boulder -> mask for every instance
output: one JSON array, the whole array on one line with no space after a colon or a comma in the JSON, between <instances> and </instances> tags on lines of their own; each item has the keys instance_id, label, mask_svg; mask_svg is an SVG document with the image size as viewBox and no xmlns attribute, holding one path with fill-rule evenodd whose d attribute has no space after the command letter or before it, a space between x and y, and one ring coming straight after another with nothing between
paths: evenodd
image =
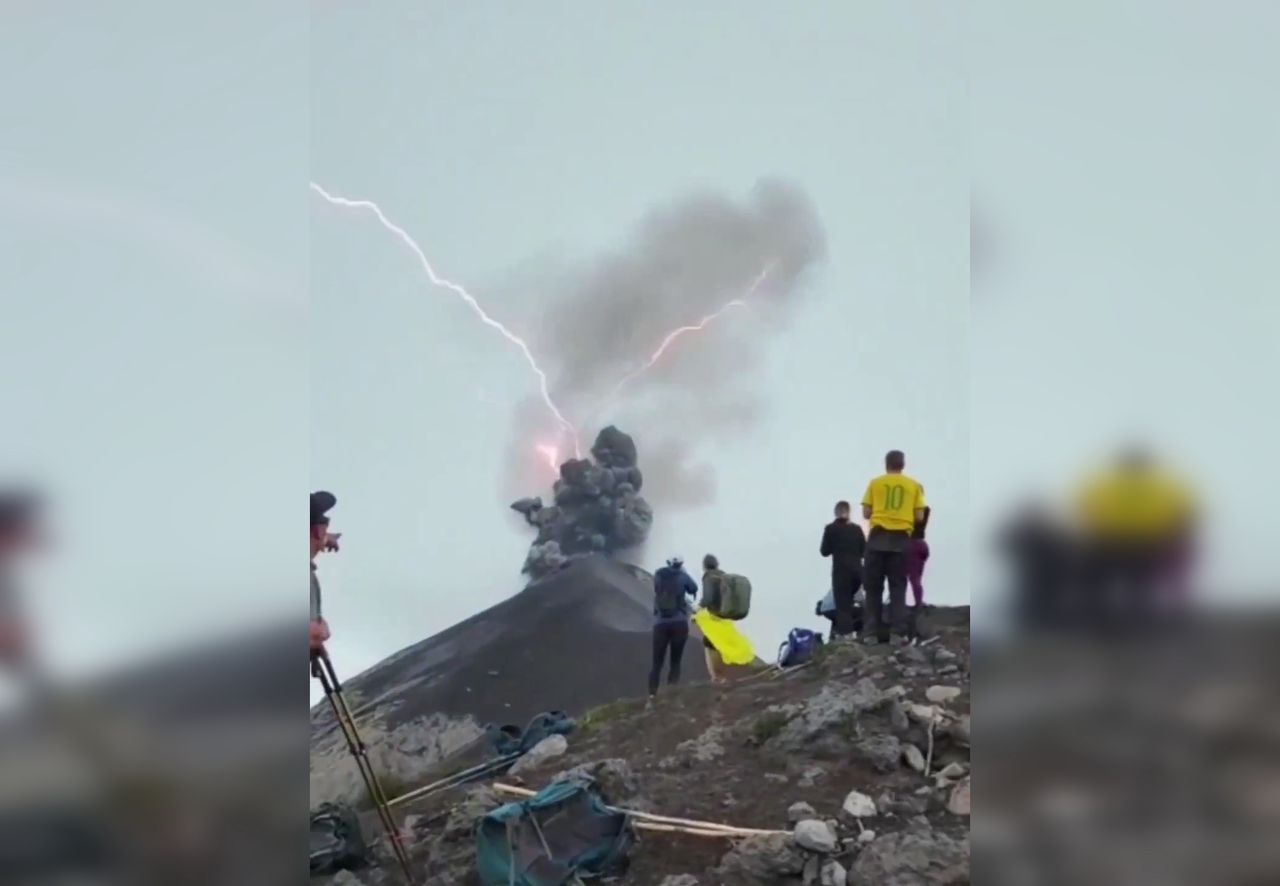
<instances>
[{"instance_id":1,"label":"boulder","mask_svg":"<svg viewBox=\"0 0 1280 886\"><path fill-rule=\"evenodd\" d=\"M798 713L789 720L770 741L770 745L784 752L807 755L843 755L848 751L849 722L859 713L877 707L883 700L883 696L870 678L863 678L851 686L841 683L828 683L799 707Z\"/></svg>"},{"instance_id":2,"label":"boulder","mask_svg":"<svg viewBox=\"0 0 1280 886\"><path fill-rule=\"evenodd\" d=\"M543 739L516 761L509 771L510 775L518 775L536 768L556 757L564 755L568 749L568 742L565 736L560 734L554 734Z\"/></svg>"},{"instance_id":3,"label":"boulder","mask_svg":"<svg viewBox=\"0 0 1280 886\"><path fill-rule=\"evenodd\" d=\"M847 880L847 872L844 866L834 859L829 859L822 866L819 878L819 886L846 886Z\"/></svg>"},{"instance_id":4,"label":"boulder","mask_svg":"<svg viewBox=\"0 0 1280 886\"><path fill-rule=\"evenodd\" d=\"M934 704L944 704L958 698L961 694L961 689L953 686L933 685L927 689L925 695L927 700Z\"/></svg>"},{"instance_id":5,"label":"boulder","mask_svg":"<svg viewBox=\"0 0 1280 886\"><path fill-rule=\"evenodd\" d=\"M896 737L891 734L869 735L853 743L851 749L855 757L862 759L880 773L889 773L897 770L902 753L902 746Z\"/></svg>"},{"instance_id":6,"label":"boulder","mask_svg":"<svg viewBox=\"0 0 1280 886\"><path fill-rule=\"evenodd\" d=\"M802 821L815 818L817 814L813 806L805 802L801 801L792 804L788 809L788 824L793 826Z\"/></svg>"},{"instance_id":7,"label":"boulder","mask_svg":"<svg viewBox=\"0 0 1280 886\"><path fill-rule=\"evenodd\" d=\"M699 886L699 880L694 876L689 874L669 875L661 881L657 886Z\"/></svg>"},{"instance_id":8,"label":"boulder","mask_svg":"<svg viewBox=\"0 0 1280 886\"><path fill-rule=\"evenodd\" d=\"M794 833L794 838L797 845L809 851L827 855L836 853L839 848L839 842L837 836L826 822L815 819L806 819L797 824Z\"/></svg>"},{"instance_id":9,"label":"boulder","mask_svg":"<svg viewBox=\"0 0 1280 886\"><path fill-rule=\"evenodd\" d=\"M727 853L723 856L719 865L715 870L712 882L737 886L773 886L780 880L802 876L807 858L805 851L798 847L790 834L752 836L740 841Z\"/></svg>"},{"instance_id":10,"label":"boulder","mask_svg":"<svg viewBox=\"0 0 1280 886\"><path fill-rule=\"evenodd\" d=\"M868 796L857 791L852 791L846 797L842 806L842 811L845 816L852 819L859 819L877 816L876 803Z\"/></svg>"},{"instance_id":11,"label":"boulder","mask_svg":"<svg viewBox=\"0 0 1280 886\"><path fill-rule=\"evenodd\" d=\"M582 764L560 773L553 777L552 781L581 777L591 778L597 783L608 802L619 805L638 806L640 788L639 782L627 761L619 758L612 758Z\"/></svg>"},{"instance_id":12,"label":"boulder","mask_svg":"<svg viewBox=\"0 0 1280 886\"><path fill-rule=\"evenodd\" d=\"M881 886L967 886L970 882L970 849L968 840L956 840L931 831L922 833L904 832L886 835L864 846L849 871L849 880L854 883Z\"/></svg>"}]
</instances>

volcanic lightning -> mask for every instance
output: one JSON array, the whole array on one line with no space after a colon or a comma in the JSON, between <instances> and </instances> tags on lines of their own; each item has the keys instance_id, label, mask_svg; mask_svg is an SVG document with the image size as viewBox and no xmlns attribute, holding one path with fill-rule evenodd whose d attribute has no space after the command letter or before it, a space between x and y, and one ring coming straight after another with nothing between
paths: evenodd
<instances>
[{"instance_id":1,"label":"volcanic lightning","mask_svg":"<svg viewBox=\"0 0 1280 886\"><path fill-rule=\"evenodd\" d=\"M748 301L767 277L775 264L770 262L757 276L743 296L731 300L716 311L702 318L694 324L678 327L667 334L645 363L622 378L602 402L602 407L608 405L621 391L626 385L652 368L662 357L676 340L685 334L702 331L706 326L733 309L745 309L749 307Z\"/></svg>"},{"instance_id":2,"label":"volcanic lightning","mask_svg":"<svg viewBox=\"0 0 1280 886\"><path fill-rule=\"evenodd\" d=\"M370 211L382 226L399 239L415 256L432 284L447 289L461 298L484 324L496 330L506 339L518 348L536 377L542 400L562 430L572 439L576 456L581 457L581 446L577 429L564 415L554 401L550 393L548 377L537 361L527 343L500 322L489 315L474 297L463 286L439 276L422 249L405 230L391 221L377 204L370 200L352 199L332 194L319 184L310 181L310 188L327 202L340 207ZM556 452L554 447L540 447L539 451L547 455L546 448Z\"/></svg>"}]
</instances>

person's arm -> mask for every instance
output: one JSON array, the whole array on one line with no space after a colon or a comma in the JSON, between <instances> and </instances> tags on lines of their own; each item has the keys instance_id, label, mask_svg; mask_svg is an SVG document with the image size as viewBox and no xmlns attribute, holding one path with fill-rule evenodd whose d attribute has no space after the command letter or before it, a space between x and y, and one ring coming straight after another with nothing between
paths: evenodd
<instances>
[{"instance_id":1,"label":"person's arm","mask_svg":"<svg viewBox=\"0 0 1280 886\"><path fill-rule=\"evenodd\" d=\"M831 526L829 523L824 529L823 535L820 547L820 554L824 557L828 557L832 555L831 540Z\"/></svg>"},{"instance_id":2,"label":"person's arm","mask_svg":"<svg viewBox=\"0 0 1280 886\"><path fill-rule=\"evenodd\" d=\"M872 491L872 484L869 483L862 499L862 514L863 518L869 520L872 516L872 508L873 504Z\"/></svg>"},{"instance_id":3,"label":"person's arm","mask_svg":"<svg viewBox=\"0 0 1280 886\"><path fill-rule=\"evenodd\" d=\"M686 572L683 576L685 594L692 597L697 597L699 590L696 581L689 575Z\"/></svg>"},{"instance_id":4,"label":"person's arm","mask_svg":"<svg viewBox=\"0 0 1280 886\"><path fill-rule=\"evenodd\" d=\"M925 499L924 486L917 484L916 500L914 508L914 521L917 526L921 525L924 520L925 508L928 506Z\"/></svg>"}]
</instances>

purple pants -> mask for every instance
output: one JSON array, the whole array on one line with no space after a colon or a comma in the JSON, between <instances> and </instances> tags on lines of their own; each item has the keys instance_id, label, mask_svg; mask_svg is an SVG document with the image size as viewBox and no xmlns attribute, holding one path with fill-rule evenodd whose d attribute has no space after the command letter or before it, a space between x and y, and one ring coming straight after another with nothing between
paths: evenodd
<instances>
[{"instance_id":1,"label":"purple pants","mask_svg":"<svg viewBox=\"0 0 1280 886\"><path fill-rule=\"evenodd\" d=\"M927 542L922 539L912 539L909 544L907 552L907 574L914 601L914 606L923 606L924 592L922 578L925 564L929 556L929 548Z\"/></svg>"}]
</instances>

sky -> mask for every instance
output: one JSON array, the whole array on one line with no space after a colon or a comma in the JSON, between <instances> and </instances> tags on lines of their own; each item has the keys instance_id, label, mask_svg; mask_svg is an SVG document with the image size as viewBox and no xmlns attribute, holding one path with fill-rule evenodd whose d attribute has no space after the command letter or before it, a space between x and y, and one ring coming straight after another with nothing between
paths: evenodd
<instances>
[{"instance_id":1,"label":"sky","mask_svg":"<svg viewBox=\"0 0 1280 886\"><path fill-rule=\"evenodd\" d=\"M703 190L743 202L761 178L784 178L807 193L825 230L827 250L778 330L768 331L751 378L763 412L755 426L698 454L716 470L716 500L700 508L678 509L655 500L656 528L639 562L652 568L676 553L695 563L708 550L753 581L756 601L745 630L766 657L795 625L815 625L812 606L828 587L829 567L816 550L836 499L858 499L889 448L902 448L934 507L927 593L937 603L967 603L968 423L968 191L962 17L948 5L810 4L794 9L766 3L587 7L571 3L455 5L386 2L375 7L322 3L312 18L311 177L334 194L374 201L417 240L441 274L469 288L495 316L534 339L554 294L521 285L548 263L585 261L624 248L646 213ZM529 536L510 512L509 454L513 416L535 386L519 352L482 324L448 291L430 286L412 254L369 217L314 200L311 206L312 383L311 483L339 495L332 526L345 533L342 553L320 561L334 656L353 672L518 591ZM636 436L644 468L646 428L623 427Z\"/></svg>"}]
</instances>

